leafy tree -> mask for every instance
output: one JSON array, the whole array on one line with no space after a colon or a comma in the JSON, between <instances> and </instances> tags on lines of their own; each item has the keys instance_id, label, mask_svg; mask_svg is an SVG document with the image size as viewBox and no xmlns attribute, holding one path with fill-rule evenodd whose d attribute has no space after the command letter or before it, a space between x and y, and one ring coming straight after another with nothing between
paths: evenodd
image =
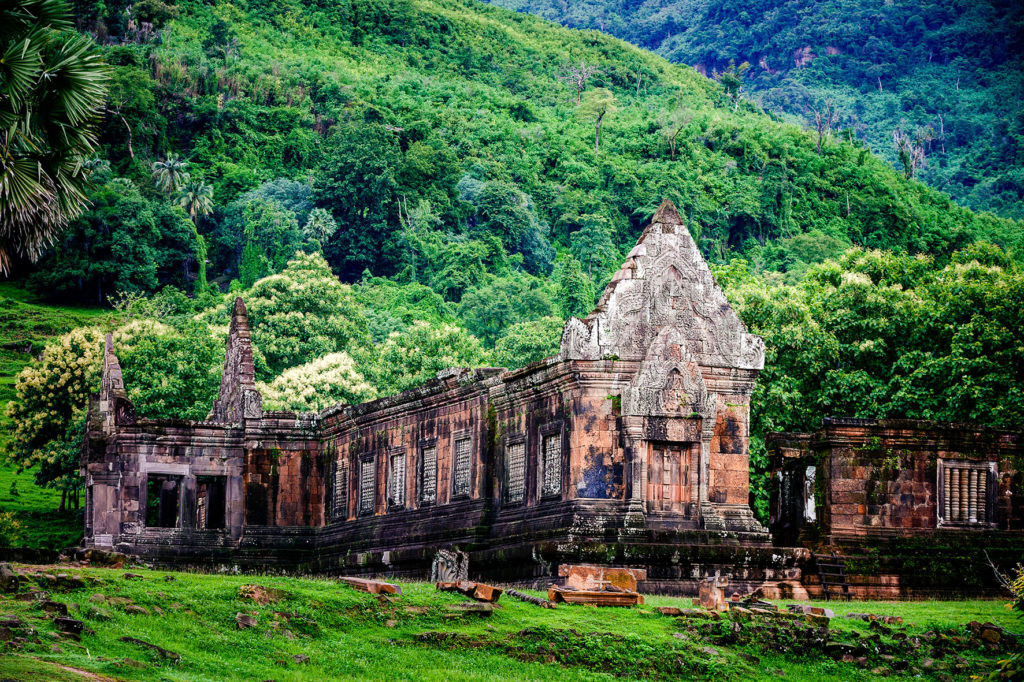
<instances>
[{"instance_id":1,"label":"leafy tree","mask_svg":"<svg viewBox=\"0 0 1024 682\"><path fill-rule=\"evenodd\" d=\"M555 311L551 298L542 281L525 274L515 274L507 277L493 277L486 283L470 289L463 295L459 308L459 315L467 330L489 346L493 344L507 327L514 324L549 316Z\"/></svg>"},{"instance_id":2,"label":"leafy tree","mask_svg":"<svg viewBox=\"0 0 1024 682\"><path fill-rule=\"evenodd\" d=\"M15 385L15 398L7 405L6 413L13 427L5 454L9 461L21 469L37 467L36 483L42 486L62 489L62 498L78 489L77 475L78 462L68 457L73 445L69 440L81 435L75 429L83 419L90 393L97 390L102 370L102 349L103 335L98 329L85 327L73 330L47 344L39 358L19 373Z\"/></svg>"},{"instance_id":3,"label":"leafy tree","mask_svg":"<svg viewBox=\"0 0 1024 682\"><path fill-rule=\"evenodd\" d=\"M17 519L13 512L5 511L0 513L0 547L10 547L17 546L22 534L22 525Z\"/></svg>"},{"instance_id":4,"label":"leafy tree","mask_svg":"<svg viewBox=\"0 0 1024 682\"><path fill-rule=\"evenodd\" d=\"M306 238L322 246L325 243L330 239L337 230L337 224L331 214L323 208L316 208L311 211L305 224L302 229Z\"/></svg>"},{"instance_id":5,"label":"leafy tree","mask_svg":"<svg viewBox=\"0 0 1024 682\"><path fill-rule=\"evenodd\" d=\"M740 93L743 83L743 79L750 67L749 62L743 62L737 66L734 61L730 60L728 67L720 72L715 71L714 75L716 79L724 87L726 94L734 103L734 110L738 108L740 99Z\"/></svg>"},{"instance_id":6,"label":"leafy tree","mask_svg":"<svg viewBox=\"0 0 1024 682\"><path fill-rule=\"evenodd\" d=\"M379 272L384 264L382 254L385 243L396 228L398 191L396 176L401 160L401 153L394 134L379 125L350 123L337 129L328 141L326 154L316 176L317 202L319 206L331 211L339 227L324 249L329 260L344 280L353 281L366 269Z\"/></svg>"},{"instance_id":7,"label":"leafy tree","mask_svg":"<svg viewBox=\"0 0 1024 682\"><path fill-rule=\"evenodd\" d=\"M336 404L356 404L376 398L376 392L357 370L353 360L345 351L326 355L303 365L287 369L268 384L260 383L258 387L262 394L265 408L317 412Z\"/></svg>"},{"instance_id":8,"label":"leafy tree","mask_svg":"<svg viewBox=\"0 0 1024 682\"><path fill-rule=\"evenodd\" d=\"M376 387L380 395L389 395L412 388L435 376L439 371L452 367L477 367L487 362L487 355L480 341L462 328L451 324L432 325L423 321L416 321L404 330L392 333L380 346L376 354L360 353L361 366L367 379Z\"/></svg>"},{"instance_id":9,"label":"leafy tree","mask_svg":"<svg viewBox=\"0 0 1024 682\"><path fill-rule=\"evenodd\" d=\"M392 332L404 330L412 322L419 320L434 324L455 322L455 316L451 305L440 295L428 286L414 282L399 283L387 278L364 276L363 280L354 287L356 298L368 321L373 342L383 342Z\"/></svg>"},{"instance_id":10,"label":"leafy tree","mask_svg":"<svg viewBox=\"0 0 1024 682\"><path fill-rule=\"evenodd\" d=\"M243 287L252 286L256 280L282 269L297 250L306 245L294 213L284 208L277 201L258 198L250 201L244 207L242 216L245 241L239 265L239 279Z\"/></svg>"},{"instance_id":11,"label":"leafy tree","mask_svg":"<svg viewBox=\"0 0 1024 682\"><path fill-rule=\"evenodd\" d=\"M61 241L44 257L29 283L31 287L47 298L70 298L100 303L117 292L151 292L162 283L173 283L183 287L187 283L189 266L197 251L196 232L193 224L180 208L144 198L130 181L115 179L104 183L92 195L93 206L71 224Z\"/></svg>"},{"instance_id":12,"label":"leafy tree","mask_svg":"<svg viewBox=\"0 0 1024 682\"><path fill-rule=\"evenodd\" d=\"M213 188L201 181L190 179L179 188L178 203L186 212L194 223L198 224L200 218L210 215L213 211Z\"/></svg>"},{"instance_id":13,"label":"leafy tree","mask_svg":"<svg viewBox=\"0 0 1024 682\"><path fill-rule=\"evenodd\" d=\"M286 369L308 363L327 354L351 349L352 345L365 345L368 341L367 323L355 302L351 287L338 281L321 254L298 253L280 273L263 278L242 294L247 306L255 344L266 358L268 378L276 376Z\"/></svg>"},{"instance_id":14,"label":"leafy tree","mask_svg":"<svg viewBox=\"0 0 1024 682\"><path fill-rule=\"evenodd\" d=\"M90 38L73 33L67 5L59 0L13 0L0 6L0 126L4 130L0 138L0 273L6 273L15 255L35 259L69 222L81 212L86 203L85 187L87 175L80 161L92 153L96 145L94 125L104 101L108 71Z\"/></svg>"},{"instance_id":15,"label":"leafy tree","mask_svg":"<svg viewBox=\"0 0 1024 682\"><path fill-rule=\"evenodd\" d=\"M595 143L594 147L595 155L599 154L601 128L605 118L613 114L617 109L616 100L614 94L606 88L597 88L588 92L584 95L578 110L581 116L593 121L595 132Z\"/></svg>"},{"instance_id":16,"label":"leafy tree","mask_svg":"<svg viewBox=\"0 0 1024 682\"><path fill-rule=\"evenodd\" d=\"M572 257L568 257L560 265L557 278L558 286L558 300L562 315L566 318L571 317L583 318L591 312L594 306L595 294L592 281L582 269L579 261Z\"/></svg>"},{"instance_id":17,"label":"leafy tree","mask_svg":"<svg viewBox=\"0 0 1024 682\"><path fill-rule=\"evenodd\" d=\"M600 215L594 214L588 214L580 218L582 227L571 235L570 239L571 245L570 251L586 272L591 279L599 279L607 272L617 267L621 260L620 255L614 244L610 226L607 219Z\"/></svg>"},{"instance_id":18,"label":"leafy tree","mask_svg":"<svg viewBox=\"0 0 1024 682\"><path fill-rule=\"evenodd\" d=\"M564 322L561 318L547 316L527 321L519 322L508 327L497 341L493 353L494 364L511 369L515 369L558 354Z\"/></svg>"},{"instance_id":19,"label":"leafy tree","mask_svg":"<svg viewBox=\"0 0 1024 682\"><path fill-rule=\"evenodd\" d=\"M143 416L168 417L199 420L205 418L218 392L223 359L223 344L213 336L206 325L191 320L176 329L149 320L133 322L119 329L115 337L118 355L124 371L126 387L138 413Z\"/></svg>"},{"instance_id":20,"label":"leafy tree","mask_svg":"<svg viewBox=\"0 0 1024 682\"><path fill-rule=\"evenodd\" d=\"M489 275L505 276L510 270L509 258L499 238L494 235L483 234L479 239L469 239L464 236L448 236L441 233L436 233L424 244L429 257L426 277L431 287L443 295L446 300L459 301L465 291L485 281Z\"/></svg>"}]
</instances>

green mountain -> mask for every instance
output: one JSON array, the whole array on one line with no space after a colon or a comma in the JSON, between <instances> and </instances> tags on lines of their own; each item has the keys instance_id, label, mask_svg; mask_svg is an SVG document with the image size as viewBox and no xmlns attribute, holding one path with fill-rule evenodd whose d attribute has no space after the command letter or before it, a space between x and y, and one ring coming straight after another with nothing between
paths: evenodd
<instances>
[{"instance_id":1,"label":"green mountain","mask_svg":"<svg viewBox=\"0 0 1024 682\"><path fill-rule=\"evenodd\" d=\"M863 0L763 0L759 2L684 0L488 0L494 4L531 13L574 27L603 30L709 75L727 70L729 63L750 63L743 82L749 96L770 110L799 118L814 126L816 111L827 120L828 103L838 112L834 125L848 130L893 164L903 168L893 137L897 128L921 147L927 159L916 175L927 183L948 193L964 205L1018 218L1024 217L1024 5L1014 0L895 0L882 3Z\"/></svg>"},{"instance_id":2,"label":"green mountain","mask_svg":"<svg viewBox=\"0 0 1024 682\"><path fill-rule=\"evenodd\" d=\"M281 268L298 243L318 230L308 224L314 208L326 209L338 230L319 236L332 268L348 281L367 271L416 279L456 302L481 270L509 267L545 277L556 253L571 250L598 286L663 196L677 203L712 261L743 253L759 267L781 270L836 254L850 244L942 255L979 237L1010 246L1020 240L1020 224L956 207L945 195L904 177L857 142L836 135L823 139L776 118L694 71L599 33L571 31L535 18L468 0L289 0L208 2L144 0L129 4L76 3L78 26L97 35L115 72L101 136L106 164L97 164L95 205L42 266L35 282L42 291L102 300L117 288L149 290L166 282L188 287L197 275L196 261L209 260L210 278L251 280ZM176 153L188 161L192 181L212 185L212 212L195 220L209 252L197 259L190 224L167 211L171 199L152 182L152 163ZM572 79L581 64L598 69L577 88Z\"/></svg>"}]
</instances>

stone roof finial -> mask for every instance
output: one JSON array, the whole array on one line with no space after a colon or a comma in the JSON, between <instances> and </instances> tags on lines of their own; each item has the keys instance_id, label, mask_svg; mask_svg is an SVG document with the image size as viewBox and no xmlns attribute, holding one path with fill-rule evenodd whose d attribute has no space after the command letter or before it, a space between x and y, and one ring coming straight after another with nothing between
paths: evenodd
<instances>
[{"instance_id":1,"label":"stone roof finial","mask_svg":"<svg viewBox=\"0 0 1024 682\"><path fill-rule=\"evenodd\" d=\"M126 393L119 361L113 349L112 333L107 333L105 337L105 343L100 397L101 401L110 401L114 396L126 397Z\"/></svg>"},{"instance_id":2,"label":"stone roof finial","mask_svg":"<svg viewBox=\"0 0 1024 682\"><path fill-rule=\"evenodd\" d=\"M652 218L651 224L683 225L683 221L677 209L671 200L665 198L662 202Z\"/></svg>"}]
</instances>

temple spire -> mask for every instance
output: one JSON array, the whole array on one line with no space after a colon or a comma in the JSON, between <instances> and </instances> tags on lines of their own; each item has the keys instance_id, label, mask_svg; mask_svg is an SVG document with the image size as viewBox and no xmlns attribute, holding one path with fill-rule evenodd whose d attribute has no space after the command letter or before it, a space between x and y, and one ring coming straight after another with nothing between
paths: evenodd
<instances>
[{"instance_id":1,"label":"temple spire","mask_svg":"<svg viewBox=\"0 0 1024 682\"><path fill-rule=\"evenodd\" d=\"M762 339L749 333L729 303L672 202L665 198L619 269L613 276L592 312L584 319L569 319L563 331L560 354L561 359L602 359L643 360L655 339L666 329L678 330L691 357L701 366L761 370L765 359Z\"/></svg>"},{"instance_id":2,"label":"temple spire","mask_svg":"<svg viewBox=\"0 0 1024 682\"><path fill-rule=\"evenodd\" d=\"M250 331L246 308L241 297L237 297L234 302L232 316L226 348L225 363L218 397L208 418L214 421L233 423L241 422L243 418L261 411L261 398L255 386L254 367Z\"/></svg>"}]
</instances>

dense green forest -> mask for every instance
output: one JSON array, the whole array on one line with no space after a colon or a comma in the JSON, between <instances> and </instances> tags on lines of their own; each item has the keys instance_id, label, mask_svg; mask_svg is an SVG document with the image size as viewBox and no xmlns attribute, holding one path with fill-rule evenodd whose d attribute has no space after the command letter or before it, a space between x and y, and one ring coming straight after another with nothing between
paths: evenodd
<instances>
[{"instance_id":1,"label":"dense green forest","mask_svg":"<svg viewBox=\"0 0 1024 682\"><path fill-rule=\"evenodd\" d=\"M573 27L602 30L663 55L671 61L689 64L710 76L729 72L730 64L749 66L742 75L742 90L767 109L803 120L813 128L818 122L864 141L875 152L969 207L1024 218L1024 5L1014 0L897 0L882 3L863 0L767 0L760 2L677 0L487 0L503 7L529 12Z\"/></svg>"},{"instance_id":2,"label":"dense green forest","mask_svg":"<svg viewBox=\"0 0 1024 682\"><path fill-rule=\"evenodd\" d=\"M142 415L204 418L218 386L231 295L244 296L253 322L257 374L269 407L316 410L336 401L354 402L403 390L452 365L518 366L554 353L565 318L585 314L663 197L673 200L749 326L768 340L769 366L755 400L755 468L764 470L759 438L768 429L808 427L825 414L901 415L1019 425L1022 414L1024 299L1021 222L959 207L945 195L892 168L854 137L818 134L765 113L726 78L720 83L604 34L571 30L471 0L283 0L78 2L72 6L78 29L92 34L112 71L96 157L88 160L90 206L36 265L20 264L14 276L40 301L114 306L113 316L62 335L3 368L19 374L8 410L11 460L35 467L39 483L74 491L87 396L98 384L102 333L113 330L130 395Z\"/></svg>"}]
</instances>

